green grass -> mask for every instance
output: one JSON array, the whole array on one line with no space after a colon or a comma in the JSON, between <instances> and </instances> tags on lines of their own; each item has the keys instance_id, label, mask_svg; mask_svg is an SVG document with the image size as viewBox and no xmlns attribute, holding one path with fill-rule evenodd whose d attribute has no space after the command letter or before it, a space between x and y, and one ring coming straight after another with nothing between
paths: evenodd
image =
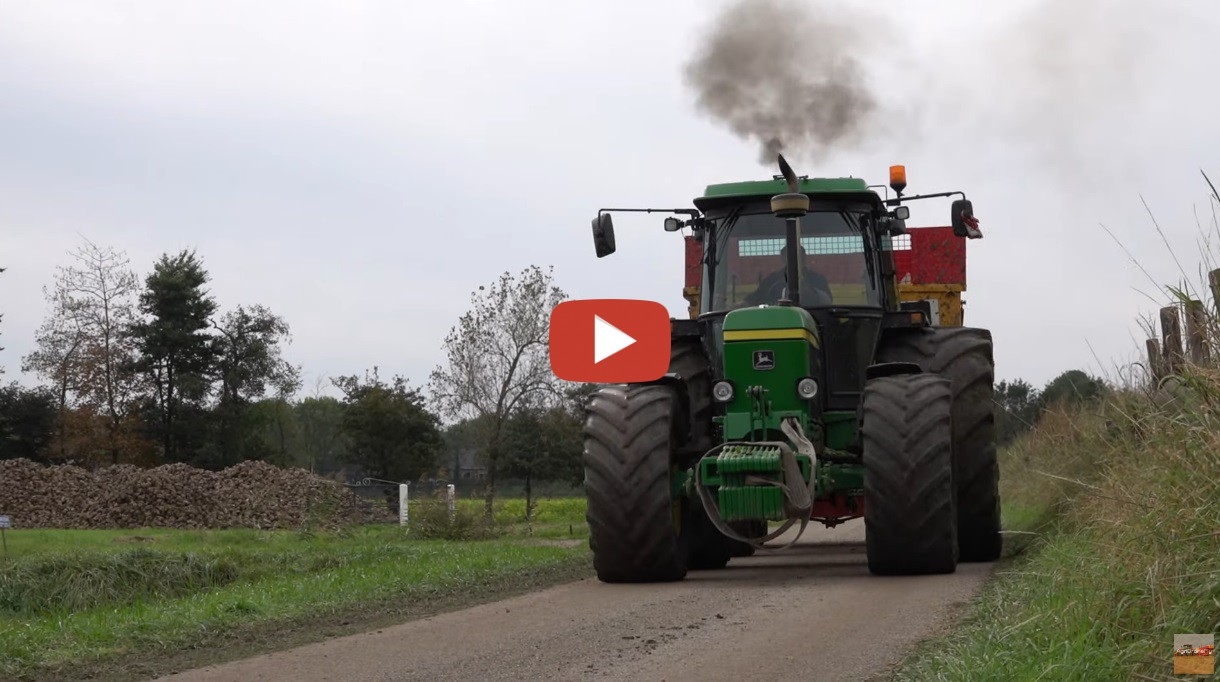
<instances>
[{"instance_id":1,"label":"green grass","mask_svg":"<svg viewBox=\"0 0 1220 682\"><path fill-rule=\"evenodd\" d=\"M120 670L125 656L148 657L195 647L222 646L256 627L260 633L359 610L374 614L385 608L481 594L527 582L522 576L567 575L587 564L586 529L558 523L531 526L537 537L524 537L526 529L512 526L496 539L460 542L412 538L398 526L370 526L335 532L255 531L251 530L183 531L144 529L133 531L82 531L20 530L9 533L9 558L0 560L0 678L27 676L50 678L83 674L110 660ZM552 519L566 519L573 502L550 504ZM539 537L571 539L560 544Z\"/></svg>"},{"instance_id":2,"label":"green grass","mask_svg":"<svg viewBox=\"0 0 1220 682\"><path fill-rule=\"evenodd\" d=\"M544 498L535 501L534 515L532 521L535 526L558 525L571 525L576 526L585 524L585 498ZM496 501L493 505L495 523L499 525L519 525L525 523L525 500L521 498L511 498ZM460 499L457 504L473 513L482 514L484 509L484 501L480 499Z\"/></svg>"},{"instance_id":3,"label":"green grass","mask_svg":"<svg viewBox=\"0 0 1220 682\"><path fill-rule=\"evenodd\" d=\"M961 627L945 636L923 644L895 675L897 680L1052 680L1171 679L1173 634L1220 632L1220 475L1220 419L1212 405L1220 404L1220 381L1213 382L1214 393L1167 406L1145 396L1123 395L1078 413L1048 415L1033 434L1005 452L1001 458L1005 521L1010 549L997 574L970 609Z\"/></svg>"}]
</instances>

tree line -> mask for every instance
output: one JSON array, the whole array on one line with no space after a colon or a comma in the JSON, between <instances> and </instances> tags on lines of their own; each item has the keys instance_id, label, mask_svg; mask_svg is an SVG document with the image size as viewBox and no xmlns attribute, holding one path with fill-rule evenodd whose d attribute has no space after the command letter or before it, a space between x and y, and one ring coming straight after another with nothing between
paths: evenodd
<instances>
[{"instance_id":1,"label":"tree line","mask_svg":"<svg viewBox=\"0 0 1220 682\"><path fill-rule=\"evenodd\" d=\"M224 314L206 287L211 277L193 250L162 255L143 279L136 276L125 253L87 241L69 253L71 262L56 269L52 284L44 289L48 312L34 335L34 349L22 359L22 369L44 382L31 390L12 383L3 390L6 419L1 453L7 457L22 456L44 461L98 464L183 462L216 468L234 463L250 451L252 405L270 395L288 397L300 387L299 369L283 360L281 350L290 337L287 322L261 305L238 305Z\"/></svg>"},{"instance_id":2,"label":"tree line","mask_svg":"<svg viewBox=\"0 0 1220 682\"><path fill-rule=\"evenodd\" d=\"M252 459L307 468L318 473L406 481L453 476L460 453L473 452L487 481L489 510L498 476L524 480L527 489L540 480L579 482L581 405L591 388L562 384L551 373L546 349L550 309L567 296L553 284L550 271L533 266L515 275L508 273L472 294L471 307L444 339L445 361L431 373L427 387L414 387L402 376L383 378L375 366L361 374L329 378L342 397L324 396L321 382L311 396L299 397L302 369L282 357L291 339L289 323L261 304L240 303L224 311L209 290L210 274L194 250L163 254L144 277L137 277L125 253L87 241L73 250L44 291L48 310L21 368L42 382L32 388L13 383L0 388L0 459L22 457L48 463L153 465L178 462L214 470Z\"/></svg>"},{"instance_id":3,"label":"tree line","mask_svg":"<svg viewBox=\"0 0 1220 682\"><path fill-rule=\"evenodd\" d=\"M1001 445L1008 444L1035 426L1044 410L1052 407L1083 403L1103 397L1107 389L1103 381L1080 370L1068 370L1055 377L1041 390L1036 389L1028 382L1022 379L998 382L995 389L997 442Z\"/></svg>"},{"instance_id":4,"label":"tree line","mask_svg":"<svg viewBox=\"0 0 1220 682\"><path fill-rule=\"evenodd\" d=\"M311 396L299 397L302 369L284 360L283 349L291 340L289 323L262 305L241 303L223 312L208 288L211 276L194 250L162 255L143 278L137 277L124 253L87 242L70 252L70 263L55 270L53 284L44 290L49 312L35 334L35 349L23 358L23 368L43 382L30 389L15 383L0 388L0 459L22 457L49 463L154 465L179 462L214 470L252 459L350 478L370 477L390 481L456 478L464 453L478 462L489 514L499 478L523 480L527 498L538 481L581 482L580 433L583 405L594 386L565 384L551 374L547 349L550 310L567 296L553 283L551 271L533 266L473 291L469 307L443 340L444 361L431 372L426 386L414 387L402 376L383 378L375 366L361 374L330 378L341 397L324 396L320 383ZM1056 403L1094 399L1105 391L1104 383L1076 369L1057 376L1040 391L1021 379L1000 382L996 388L998 438L1003 445L1033 427L1043 410Z\"/></svg>"}]
</instances>

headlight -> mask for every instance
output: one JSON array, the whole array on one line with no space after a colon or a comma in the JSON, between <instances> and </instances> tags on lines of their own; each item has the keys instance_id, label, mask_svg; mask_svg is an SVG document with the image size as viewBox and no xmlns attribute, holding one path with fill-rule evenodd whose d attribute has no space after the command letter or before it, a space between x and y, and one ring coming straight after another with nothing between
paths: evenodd
<instances>
[{"instance_id":1,"label":"headlight","mask_svg":"<svg viewBox=\"0 0 1220 682\"><path fill-rule=\"evenodd\" d=\"M800 380L797 385L797 392L799 397L806 400L811 400L818 394L818 385L816 380L812 378L807 377Z\"/></svg>"},{"instance_id":2,"label":"headlight","mask_svg":"<svg viewBox=\"0 0 1220 682\"><path fill-rule=\"evenodd\" d=\"M731 401L734 395L734 390L732 384L727 381L719 381L714 384L712 388L712 394L715 401L723 403Z\"/></svg>"}]
</instances>

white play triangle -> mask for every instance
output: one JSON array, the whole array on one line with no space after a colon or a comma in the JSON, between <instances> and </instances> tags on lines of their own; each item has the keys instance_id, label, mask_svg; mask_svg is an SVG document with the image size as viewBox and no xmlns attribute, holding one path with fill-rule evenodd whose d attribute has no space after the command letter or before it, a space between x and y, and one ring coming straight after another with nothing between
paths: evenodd
<instances>
[{"instance_id":1,"label":"white play triangle","mask_svg":"<svg viewBox=\"0 0 1220 682\"><path fill-rule=\"evenodd\" d=\"M611 356L634 344L637 340L615 327L598 316L594 315L594 364L598 363Z\"/></svg>"}]
</instances>

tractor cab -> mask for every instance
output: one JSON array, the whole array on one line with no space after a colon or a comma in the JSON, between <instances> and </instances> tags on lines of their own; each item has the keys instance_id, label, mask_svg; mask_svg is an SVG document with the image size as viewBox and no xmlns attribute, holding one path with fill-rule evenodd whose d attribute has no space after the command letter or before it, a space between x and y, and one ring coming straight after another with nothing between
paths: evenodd
<instances>
[{"instance_id":1,"label":"tractor cab","mask_svg":"<svg viewBox=\"0 0 1220 682\"><path fill-rule=\"evenodd\" d=\"M764 304L776 304L783 296L788 283L786 275L785 220L771 212L770 197L783 191L780 183L742 183L735 185L713 185L695 202L704 212L705 223L693 232L692 242L700 246L702 270L700 280L699 313L715 313ZM801 219L799 245L801 305L807 308L855 306L883 308L885 295L879 266L877 230L881 200L859 181L859 196L824 197L816 195L820 186L842 186L844 181L804 180L800 189L818 198L812 199L809 212ZM734 195L743 191L751 194Z\"/></svg>"}]
</instances>

